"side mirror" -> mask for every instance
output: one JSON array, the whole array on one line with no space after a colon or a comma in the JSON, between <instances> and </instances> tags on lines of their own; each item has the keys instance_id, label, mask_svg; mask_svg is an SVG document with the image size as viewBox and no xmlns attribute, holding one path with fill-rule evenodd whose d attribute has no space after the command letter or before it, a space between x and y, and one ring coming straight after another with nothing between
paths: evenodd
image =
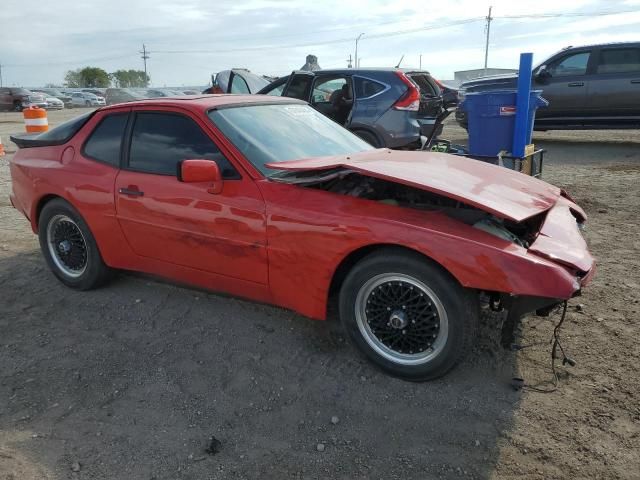
<instances>
[{"instance_id":1,"label":"side mirror","mask_svg":"<svg viewBox=\"0 0 640 480\"><path fill-rule=\"evenodd\" d=\"M218 194L222 192L223 184L222 176L219 168L216 162L212 160L196 159L190 159L181 161L178 167L178 180L185 183L198 183L207 182L211 185L207 188L207 193Z\"/></svg>"},{"instance_id":2,"label":"side mirror","mask_svg":"<svg viewBox=\"0 0 640 480\"><path fill-rule=\"evenodd\" d=\"M550 78L552 75L550 71L548 70L546 65L541 65L535 75L536 80L544 80Z\"/></svg>"}]
</instances>

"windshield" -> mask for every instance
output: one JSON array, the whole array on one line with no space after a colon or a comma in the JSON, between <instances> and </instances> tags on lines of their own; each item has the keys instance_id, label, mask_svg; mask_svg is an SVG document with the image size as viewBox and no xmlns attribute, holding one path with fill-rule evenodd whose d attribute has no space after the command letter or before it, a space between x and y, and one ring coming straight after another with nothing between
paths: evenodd
<instances>
[{"instance_id":1,"label":"windshield","mask_svg":"<svg viewBox=\"0 0 640 480\"><path fill-rule=\"evenodd\" d=\"M237 72L236 74L243 78L246 82L248 86L250 93L256 93L270 83L265 79L249 72Z\"/></svg>"},{"instance_id":2,"label":"windshield","mask_svg":"<svg viewBox=\"0 0 640 480\"><path fill-rule=\"evenodd\" d=\"M243 154L247 159L267 177L277 176L283 172L265 167L265 164L305 158L348 154L374 149L369 144L307 105L297 104L279 104L275 105L257 105L226 108L210 111L209 116L214 123L222 132Z\"/></svg>"}]
</instances>

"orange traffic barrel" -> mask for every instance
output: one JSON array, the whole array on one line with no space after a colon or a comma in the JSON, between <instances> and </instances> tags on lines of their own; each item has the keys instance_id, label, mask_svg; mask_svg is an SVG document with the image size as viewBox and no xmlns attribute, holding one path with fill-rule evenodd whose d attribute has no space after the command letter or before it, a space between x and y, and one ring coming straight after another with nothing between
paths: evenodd
<instances>
[{"instance_id":1,"label":"orange traffic barrel","mask_svg":"<svg viewBox=\"0 0 640 480\"><path fill-rule=\"evenodd\" d=\"M26 130L29 133L37 133L46 132L48 128L47 111L43 108L31 106L31 107L24 109L23 113Z\"/></svg>"},{"instance_id":2,"label":"orange traffic barrel","mask_svg":"<svg viewBox=\"0 0 640 480\"><path fill-rule=\"evenodd\" d=\"M5 155L5 151L4 147L2 143L2 139L0 136L0 156L4 156Z\"/></svg>"}]
</instances>

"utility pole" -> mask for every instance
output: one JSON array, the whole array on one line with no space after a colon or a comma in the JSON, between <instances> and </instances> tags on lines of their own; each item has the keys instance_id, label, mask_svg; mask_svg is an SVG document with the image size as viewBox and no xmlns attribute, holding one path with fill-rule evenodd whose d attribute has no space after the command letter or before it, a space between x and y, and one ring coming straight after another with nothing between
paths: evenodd
<instances>
[{"instance_id":1,"label":"utility pole","mask_svg":"<svg viewBox=\"0 0 640 480\"><path fill-rule=\"evenodd\" d=\"M419 57L419 70L423 69L422 68L422 54L420 54Z\"/></svg>"},{"instance_id":2,"label":"utility pole","mask_svg":"<svg viewBox=\"0 0 640 480\"><path fill-rule=\"evenodd\" d=\"M0 64L0 87L4 86L3 85L2 74L2 64Z\"/></svg>"},{"instance_id":3,"label":"utility pole","mask_svg":"<svg viewBox=\"0 0 640 480\"><path fill-rule=\"evenodd\" d=\"M348 59L347 60L348 64L348 68L352 68L352 55L350 54Z\"/></svg>"},{"instance_id":4,"label":"utility pole","mask_svg":"<svg viewBox=\"0 0 640 480\"><path fill-rule=\"evenodd\" d=\"M491 15L492 9L491 5L489 8L488 16L486 18L486 39L485 50L484 73L485 77L487 75L488 57L489 46L490 32L490 26L491 22L493 19Z\"/></svg>"},{"instance_id":5,"label":"utility pole","mask_svg":"<svg viewBox=\"0 0 640 480\"><path fill-rule=\"evenodd\" d=\"M143 50L138 53L142 54L141 58L143 59L144 64L145 82L147 78L147 61L150 57L150 52L146 50L146 46L147 45L143 44Z\"/></svg>"},{"instance_id":6,"label":"utility pole","mask_svg":"<svg viewBox=\"0 0 640 480\"><path fill-rule=\"evenodd\" d=\"M365 33L362 33L356 38L355 43L355 59L354 57L355 68L358 68L359 66L358 55L358 43L360 39L364 34Z\"/></svg>"}]
</instances>

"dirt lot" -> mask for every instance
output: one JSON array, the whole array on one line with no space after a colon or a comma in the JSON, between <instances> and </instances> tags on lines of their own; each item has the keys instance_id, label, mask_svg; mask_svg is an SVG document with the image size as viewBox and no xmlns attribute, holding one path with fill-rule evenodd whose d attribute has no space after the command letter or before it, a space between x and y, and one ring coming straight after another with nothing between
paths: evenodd
<instances>
[{"instance_id":1,"label":"dirt lot","mask_svg":"<svg viewBox=\"0 0 640 480\"><path fill-rule=\"evenodd\" d=\"M473 355L442 380L415 385L390 378L370 367L349 347L336 322L314 322L284 310L177 286L140 275L122 274L106 288L82 294L62 287L47 270L26 220L9 206L8 155L0 159L0 480L63 479L335 478L340 479L521 478L640 478L640 332L637 322L640 305L640 133L618 132L536 133L536 142L549 150L543 178L568 190L591 216L586 234L599 263L598 275L582 297L572 301L562 336L568 353L579 363L574 368L559 366L559 390L550 394L513 390L508 382L516 373L534 385L551 379L548 340L557 317L524 319L520 342L544 344L514 353L497 348L496 317L485 315L481 337ZM22 129L18 114L0 114L0 133L9 151L8 133ZM451 123L445 135L464 142L464 134ZM206 453L212 435L222 443L218 454ZM51 113L50 124L59 123L69 112Z\"/></svg>"}]
</instances>

